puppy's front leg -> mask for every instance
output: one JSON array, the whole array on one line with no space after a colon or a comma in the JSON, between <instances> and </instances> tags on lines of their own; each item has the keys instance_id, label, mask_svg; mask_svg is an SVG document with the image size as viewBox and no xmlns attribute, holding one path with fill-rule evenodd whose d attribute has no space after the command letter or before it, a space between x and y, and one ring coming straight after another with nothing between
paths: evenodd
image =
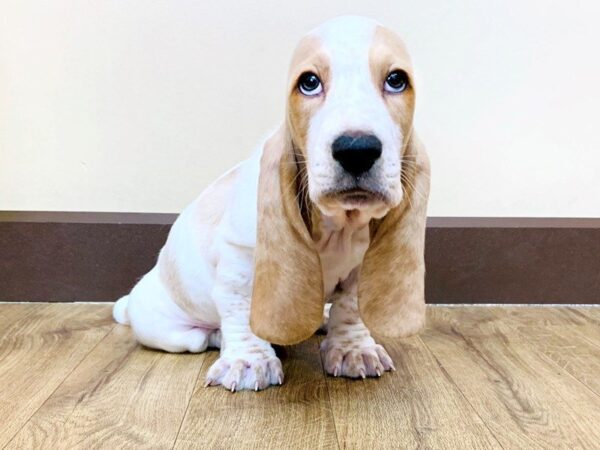
<instances>
[{"instance_id":1,"label":"puppy's front leg","mask_svg":"<svg viewBox=\"0 0 600 450\"><path fill-rule=\"evenodd\" d=\"M275 384L283 384L283 373L281 363L270 344L252 333L249 322L250 314L250 304L252 291L253 265L252 253L246 249L232 247L221 260L217 268L217 276L212 295L221 318L221 351L219 359L212 365L207 374L206 385L220 385L232 391L247 389L259 390Z\"/></svg>"},{"instance_id":2,"label":"puppy's front leg","mask_svg":"<svg viewBox=\"0 0 600 450\"><path fill-rule=\"evenodd\" d=\"M342 292L336 293L332 299L332 304L329 315L327 336L321 344L326 372L334 376L345 376L354 378L370 376L380 376L384 371L395 370L392 360L382 345L377 344L360 318L357 301L357 282L351 282L350 286L342 286Z\"/></svg>"}]
</instances>

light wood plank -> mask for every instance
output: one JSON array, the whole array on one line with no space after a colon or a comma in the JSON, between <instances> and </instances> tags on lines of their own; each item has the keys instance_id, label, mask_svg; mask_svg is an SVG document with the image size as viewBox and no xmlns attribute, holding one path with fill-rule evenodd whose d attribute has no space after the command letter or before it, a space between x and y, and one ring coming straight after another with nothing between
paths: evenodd
<instances>
[{"instance_id":1,"label":"light wood plank","mask_svg":"<svg viewBox=\"0 0 600 450\"><path fill-rule=\"evenodd\" d=\"M600 440L600 431L597 424L600 419L600 405L598 397L539 351L511 324L507 314L499 309L464 307L460 308L429 308L429 327L422 336L423 340L505 448L593 448ZM534 335L543 328L531 326L529 333Z\"/></svg>"},{"instance_id":2,"label":"light wood plank","mask_svg":"<svg viewBox=\"0 0 600 450\"><path fill-rule=\"evenodd\" d=\"M571 307L567 306L554 306L550 307L546 306L495 306L493 307L483 307L484 311L492 311L496 314L504 315L510 319L510 322L515 321L528 325L536 329L541 327L570 326L575 326L584 328L589 325L600 325L600 308L596 307L584 306ZM460 308L476 308L474 307L464 306Z\"/></svg>"},{"instance_id":3,"label":"light wood plank","mask_svg":"<svg viewBox=\"0 0 600 450\"><path fill-rule=\"evenodd\" d=\"M113 326L109 305L57 305L37 306L33 312L26 314L11 326L11 334L6 334L0 342L0 415L3 425L0 429L0 447L6 444L98 342L108 333Z\"/></svg>"},{"instance_id":4,"label":"light wood plank","mask_svg":"<svg viewBox=\"0 0 600 450\"><path fill-rule=\"evenodd\" d=\"M576 314L580 318L585 321L584 325L577 327L577 333L584 338L596 346L600 346L600 307L572 307L568 309L572 314Z\"/></svg>"},{"instance_id":5,"label":"light wood plank","mask_svg":"<svg viewBox=\"0 0 600 450\"><path fill-rule=\"evenodd\" d=\"M504 307L485 311L486 315L492 312L504 326L512 329L531 344L531 348L542 353L575 378L587 386L600 396L600 326L594 324L585 319L585 313L591 308L579 307L574 311L582 314L574 314L573 308L559 307L524 307L516 308Z\"/></svg>"},{"instance_id":6,"label":"light wood plank","mask_svg":"<svg viewBox=\"0 0 600 450\"><path fill-rule=\"evenodd\" d=\"M600 411L600 347L587 339L574 327L551 327L543 329L539 329L534 333L524 337L532 344L532 348L540 351L555 363L562 369L587 386L599 396L597 406ZM600 413L597 418L600 419Z\"/></svg>"},{"instance_id":7,"label":"light wood plank","mask_svg":"<svg viewBox=\"0 0 600 450\"><path fill-rule=\"evenodd\" d=\"M34 304L6 304L0 303L0 341L3 337L14 335L16 330L15 326L22 318L31 313L37 308L46 305Z\"/></svg>"},{"instance_id":8,"label":"light wood plank","mask_svg":"<svg viewBox=\"0 0 600 450\"><path fill-rule=\"evenodd\" d=\"M514 323L520 323L524 337L535 336L540 329L551 329L558 333L566 335L569 339L578 337L596 346L600 346L600 307L583 305L574 307L559 306L547 307L532 306L528 307L512 307L508 306L485 308L508 319L504 322L508 326Z\"/></svg>"},{"instance_id":9,"label":"light wood plank","mask_svg":"<svg viewBox=\"0 0 600 450\"><path fill-rule=\"evenodd\" d=\"M582 326L578 327L578 331L588 340L594 344L600 346L600 307L572 307L567 310L585 323Z\"/></svg>"},{"instance_id":10,"label":"light wood plank","mask_svg":"<svg viewBox=\"0 0 600 450\"><path fill-rule=\"evenodd\" d=\"M220 387L204 388L202 381L197 386L178 437L175 448L231 448L240 449L251 448L258 449L337 448L333 419L328 399L325 381L318 349L318 341L315 337L299 345L286 348L282 360L286 380L283 386L270 388L260 392L244 391L233 394ZM203 381L207 370L218 355L213 351L208 357L199 380Z\"/></svg>"},{"instance_id":11,"label":"light wood plank","mask_svg":"<svg viewBox=\"0 0 600 450\"><path fill-rule=\"evenodd\" d=\"M500 448L499 444L453 383L438 365L428 350L418 337L383 343L396 365L397 371L384 374L380 379L352 380L329 377L328 384L338 437L341 448L458 448L462 449L479 448Z\"/></svg>"},{"instance_id":12,"label":"light wood plank","mask_svg":"<svg viewBox=\"0 0 600 450\"><path fill-rule=\"evenodd\" d=\"M584 318L588 322L598 325L600 325L600 305L591 305L589 306L574 306L567 308L570 312ZM600 303L600 296L599 301Z\"/></svg>"},{"instance_id":13,"label":"light wood plank","mask_svg":"<svg viewBox=\"0 0 600 450\"><path fill-rule=\"evenodd\" d=\"M117 325L109 335L98 345L36 413L11 442L7 448L15 449L30 448L172 448L204 359L205 354L169 354L144 348L137 344L129 327Z\"/></svg>"}]
</instances>

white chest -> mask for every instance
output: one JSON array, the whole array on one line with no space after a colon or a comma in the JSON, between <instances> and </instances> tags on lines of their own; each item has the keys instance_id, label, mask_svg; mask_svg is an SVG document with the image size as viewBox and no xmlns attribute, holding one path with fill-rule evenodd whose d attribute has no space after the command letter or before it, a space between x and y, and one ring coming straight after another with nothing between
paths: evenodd
<instances>
[{"instance_id":1,"label":"white chest","mask_svg":"<svg viewBox=\"0 0 600 450\"><path fill-rule=\"evenodd\" d=\"M317 245L322 266L325 295L329 296L334 290L338 283L346 279L352 270L361 264L369 245L369 228L368 223L356 223L328 218L324 218L322 224L322 233Z\"/></svg>"}]
</instances>

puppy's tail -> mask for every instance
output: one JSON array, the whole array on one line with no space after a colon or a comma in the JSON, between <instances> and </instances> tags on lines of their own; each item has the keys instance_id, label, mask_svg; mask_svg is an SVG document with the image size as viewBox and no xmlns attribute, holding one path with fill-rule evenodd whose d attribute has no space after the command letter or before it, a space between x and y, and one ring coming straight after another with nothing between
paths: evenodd
<instances>
[{"instance_id":1,"label":"puppy's tail","mask_svg":"<svg viewBox=\"0 0 600 450\"><path fill-rule=\"evenodd\" d=\"M129 297L130 296L126 295L121 298L117 301L113 307L113 317L117 323L126 325L130 323L127 308Z\"/></svg>"}]
</instances>

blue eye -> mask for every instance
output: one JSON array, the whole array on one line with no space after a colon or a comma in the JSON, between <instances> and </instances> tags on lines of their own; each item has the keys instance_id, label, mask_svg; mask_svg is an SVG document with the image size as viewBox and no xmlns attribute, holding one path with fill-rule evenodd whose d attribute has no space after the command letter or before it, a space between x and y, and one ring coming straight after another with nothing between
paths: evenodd
<instances>
[{"instance_id":1,"label":"blue eye","mask_svg":"<svg viewBox=\"0 0 600 450\"><path fill-rule=\"evenodd\" d=\"M300 91L304 95L309 96L313 96L317 95L321 93L323 89L322 84L318 76L311 72L304 72L300 77L298 83L298 87Z\"/></svg>"},{"instance_id":2,"label":"blue eye","mask_svg":"<svg viewBox=\"0 0 600 450\"><path fill-rule=\"evenodd\" d=\"M409 86L408 75L404 71L400 70L395 70L390 73L387 77L385 81L384 87L385 91L392 93L400 93L404 91Z\"/></svg>"}]
</instances>

